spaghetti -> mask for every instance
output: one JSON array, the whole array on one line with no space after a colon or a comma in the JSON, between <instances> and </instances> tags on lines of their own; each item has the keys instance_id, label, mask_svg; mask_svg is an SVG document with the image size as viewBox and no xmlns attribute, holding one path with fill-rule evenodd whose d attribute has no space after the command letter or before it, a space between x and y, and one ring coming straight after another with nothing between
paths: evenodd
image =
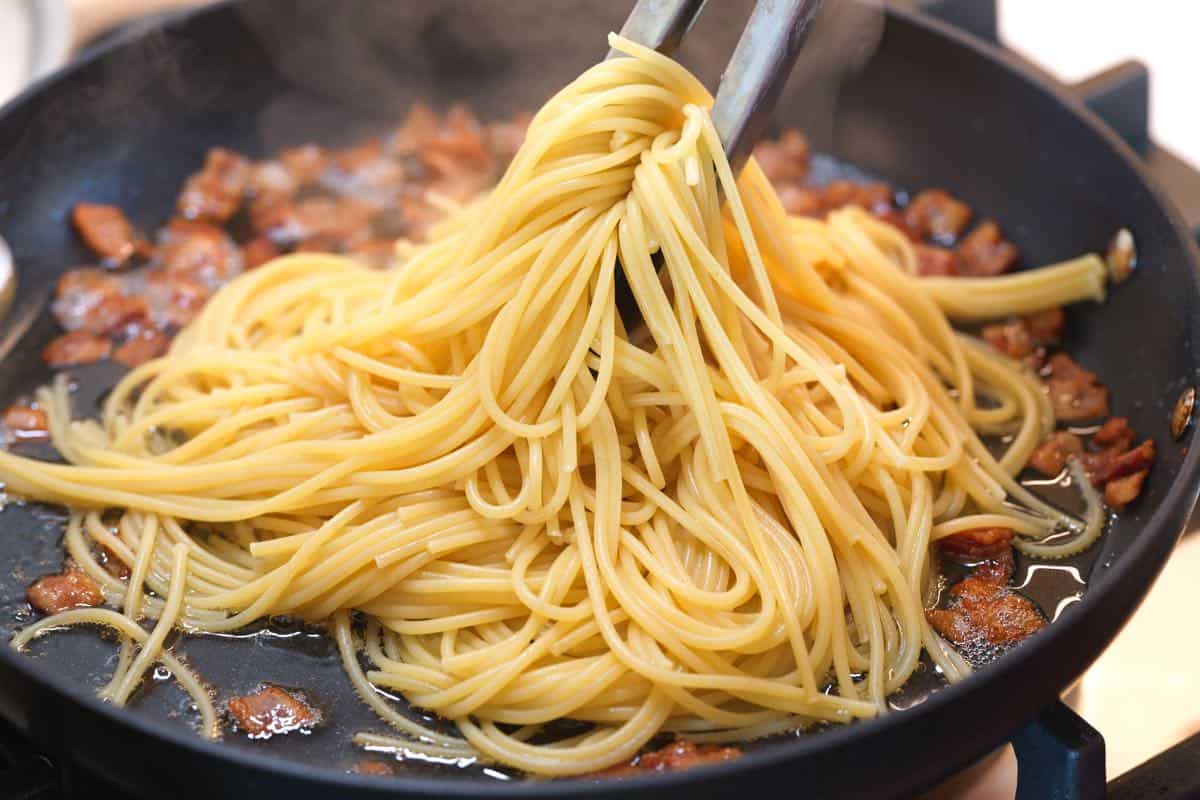
<instances>
[{"instance_id":1,"label":"spaghetti","mask_svg":"<svg viewBox=\"0 0 1200 800\"><path fill-rule=\"evenodd\" d=\"M1084 547L1099 533L1100 517L1079 522L1033 496L1013 478L1055 420L1031 374L952 329L946 315L999 314L1103 296L1104 265L1092 258L989 283L985 302L968 282L915 278L913 246L894 229L850 208L821 221L789 219L754 161L736 181L707 114L711 96L673 61L613 36L626 57L595 65L546 104L499 185L381 273L326 254L289 255L239 277L219 292L164 356L130 372L108 396L100 420L71 421L66 381L42 391L54 443L69 464L48 464L0 452L0 475L10 492L71 507L67 549L123 611L81 610L48 618L20 633L15 646L64 623L110 625L126 640L105 697L123 703L152 662L165 661L197 700L208 735L216 735L214 707L193 675L162 647L168 630L229 631L274 613L330 622L353 685L401 738L363 738L444 757L484 757L542 775L582 774L628 759L661 731L723 742L878 714L927 653L952 681L970 669L924 620L932 541L980 525L1004 525L1044 556ZM456 723L457 737L428 728L385 701L378 686ZM627 331L615 303L618 269L628 278L646 329ZM132 568L128 583L107 573L91 553L100 544ZM544 726L564 718L582 723L571 735L549 737ZM1007 434L1007 451L994 458L979 435ZM1037 541L1067 528L1078 535L1063 545ZM149 634L135 622L142 615L159 621Z\"/></svg>"}]
</instances>

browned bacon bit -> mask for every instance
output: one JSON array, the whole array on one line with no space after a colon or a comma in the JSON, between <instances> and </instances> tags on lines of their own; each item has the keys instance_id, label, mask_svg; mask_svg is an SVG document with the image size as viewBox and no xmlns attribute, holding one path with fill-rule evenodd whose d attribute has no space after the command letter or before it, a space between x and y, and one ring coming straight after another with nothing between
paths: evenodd
<instances>
[{"instance_id":1,"label":"browned bacon bit","mask_svg":"<svg viewBox=\"0 0 1200 800\"><path fill-rule=\"evenodd\" d=\"M335 199L321 197L302 200L296 204L296 213L305 238L312 237L327 237L349 244L358 239L369 237L370 221L377 211L377 206L352 198Z\"/></svg>"},{"instance_id":2,"label":"browned bacon bit","mask_svg":"<svg viewBox=\"0 0 1200 800\"><path fill-rule=\"evenodd\" d=\"M832 182L822 188L819 193L822 211L828 212L851 204L872 213L884 213L892 209L893 192L889 185L881 183L870 183L864 184L843 180Z\"/></svg>"},{"instance_id":3,"label":"browned bacon bit","mask_svg":"<svg viewBox=\"0 0 1200 800\"><path fill-rule=\"evenodd\" d=\"M970 276L987 277L1003 274L1013 267L1019 256L1017 248L1002 237L998 226L993 220L985 220L967 235L958 247L958 253L962 261L962 274Z\"/></svg>"},{"instance_id":4,"label":"browned bacon bit","mask_svg":"<svg viewBox=\"0 0 1200 800\"><path fill-rule=\"evenodd\" d=\"M48 421L43 409L27 405L15 404L6 408L0 421L7 436L17 440L44 440L49 438Z\"/></svg>"},{"instance_id":5,"label":"browned bacon bit","mask_svg":"<svg viewBox=\"0 0 1200 800\"><path fill-rule=\"evenodd\" d=\"M1066 354L1058 353L1048 360L1044 381L1057 419L1061 421L1082 421L1106 417L1109 413L1109 394L1107 388L1099 383L1096 375L1082 368Z\"/></svg>"},{"instance_id":6,"label":"browned bacon bit","mask_svg":"<svg viewBox=\"0 0 1200 800\"><path fill-rule=\"evenodd\" d=\"M180 219L175 219L161 232L159 258L169 273L189 275L211 289L215 289L242 271L241 253L226 232L220 228L206 222Z\"/></svg>"},{"instance_id":7,"label":"browned bacon bit","mask_svg":"<svg viewBox=\"0 0 1200 800\"><path fill-rule=\"evenodd\" d=\"M1104 486L1104 502L1111 508L1118 511L1122 510L1139 496L1144 482L1150 470L1144 469L1110 481Z\"/></svg>"},{"instance_id":8,"label":"browned bacon bit","mask_svg":"<svg viewBox=\"0 0 1200 800\"><path fill-rule=\"evenodd\" d=\"M1000 527L984 527L971 529L940 539L938 543L943 553L957 561L969 562L996 557L1010 549L1014 533L1011 529Z\"/></svg>"},{"instance_id":9,"label":"browned bacon bit","mask_svg":"<svg viewBox=\"0 0 1200 800\"><path fill-rule=\"evenodd\" d=\"M753 155L766 177L773 182L798 182L803 180L808 172L810 153L809 145L802 133L795 129L788 129L776 140L769 140L759 143L754 149Z\"/></svg>"},{"instance_id":10,"label":"browned bacon bit","mask_svg":"<svg viewBox=\"0 0 1200 800\"><path fill-rule=\"evenodd\" d=\"M998 586L1004 586L1011 580L1014 569L1014 556L1012 547L1008 546L996 554L977 564L972 568L971 577L979 580L988 581Z\"/></svg>"},{"instance_id":11,"label":"browned bacon bit","mask_svg":"<svg viewBox=\"0 0 1200 800\"><path fill-rule=\"evenodd\" d=\"M72 209L71 218L76 230L89 250L113 266L120 266L135 254L147 255L149 251L148 244L139 238L133 226L122 211L117 206L85 203L79 203Z\"/></svg>"},{"instance_id":12,"label":"browned bacon bit","mask_svg":"<svg viewBox=\"0 0 1200 800\"><path fill-rule=\"evenodd\" d=\"M273 736L312 728L319 720L318 714L303 701L278 686L268 685L256 693L231 699L228 704L228 710L243 731L251 738L265 739Z\"/></svg>"},{"instance_id":13,"label":"browned bacon bit","mask_svg":"<svg viewBox=\"0 0 1200 800\"><path fill-rule=\"evenodd\" d=\"M1022 640L1046 625L1046 620L1030 600L1011 590L1005 585L1011 576L1011 550L1007 562L988 562L950 588L951 604L947 609L934 609L926 612L927 618L934 629L945 638L960 647L983 644L991 646L1010 646Z\"/></svg>"},{"instance_id":14,"label":"browned bacon bit","mask_svg":"<svg viewBox=\"0 0 1200 800\"><path fill-rule=\"evenodd\" d=\"M278 160L299 187L312 183L319 176L326 164L326 155L322 148L314 144L310 144L284 150L279 153Z\"/></svg>"},{"instance_id":15,"label":"browned bacon bit","mask_svg":"<svg viewBox=\"0 0 1200 800\"><path fill-rule=\"evenodd\" d=\"M788 183L779 185L777 192L782 205L788 214L799 216L816 216L820 214L821 208L821 200L818 192L794 184Z\"/></svg>"},{"instance_id":16,"label":"browned bacon bit","mask_svg":"<svg viewBox=\"0 0 1200 800\"><path fill-rule=\"evenodd\" d=\"M51 307L52 312L59 324L66 330L76 330L91 326L93 312L107 300L122 294L122 282L117 276L99 269L91 268L81 268L66 272L59 279L56 289L56 297Z\"/></svg>"},{"instance_id":17,"label":"browned bacon bit","mask_svg":"<svg viewBox=\"0 0 1200 800\"><path fill-rule=\"evenodd\" d=\"M124 341L112 353L112 360L123 365L133 368L143 364L166 353L170 343L170 338L160 331L153 328L134 326Z\"/></svg>"},{"instance_id":18,"label":"browned bacon bit","mask_svg":"<svg viewBox=\"0 0 1200 800\"><path fill-rule=\"evenodd\" d=\"M94 580L73 565L69 565L61 574L43 576L30 586L27 592L27 599L35 609L46 614L53 614L72 609L99 606L105 601L101 590Z\"/></svg>"},{"instance_id":19,"label":"browned bacon bit","mask_svg":"<svg viewBox=\"0 0 1200 800\"><path fill-rule=\"evenodd\" d=\"M107 572L117 578L122 580L128 578L130 574L130 568L111 550L107 546L101 545L98 560Z\"/></svg>"},{"instance_id":20,"label":"browned bacon bit","mask_svg":"<svg viewBox=\"0 0 1200 800\"><path fill-rule=\"evenodd\" d=\"M1004 322L987 325L982 330L982 338L996 350L1014 359L1022 359L1034 353L1034 340L1028 323L1022 318L1011 318Z\"/></svg>"},{"instance_id":21,"label":"browned bacon bit","mask_svg":"<svg viewBox=\"0 0 1200 800\"><path fill-rule=\"evenodd\" d=\"M928 189L917 194L904 210L904 218L906 226L918 239L930 239L946 244L950 244L959 237L970 221L972 216L971 208L942 189Z\"/></svg>"},{"instance_id":22,"label":"browned bacon bit","mask_svg":"<svg viewBox=\"0 0 1200 800\"><path fill-rule=\"evenodd\" d=\"M1149 468L1157 454L1153 440L1146 440L1136 447L1107 459L1102 463L1097 465L1095 470L1092 474L1092 481L1097 486L1104 486L1109 482Z\"/></svg>"},{"instance_id":23,"label":"browned bacon bit","mask_svg":"<svg viewBox=\"0 0 1200 800\"><path fill-rule=\"evenodd\" d=\"M680 739L658 750L648 752L636 757L627 764L620 764L592 773L591 777L603 778L614 777L625 777L649 773L685 770L696 766L733 760L738 758L743 754L738 748L711 744L696 745L695 743Z\"/></svg>"},{"instance_id":24,"label":"browned bacon bit","mask_svg":"<svg viewBox=\"0 0 1200 800\"><path fill-rule=\"evenodd\" d=\"M111 342L106 338L84 331L72 331L56 338L42 351L42 357L45 364L53 368L90 364L108 357L111 350Z\"/></svg>"},{"instance_id":25,"label":"browned bacon bit","mask_svg":"<svg viewBox=\"0 0 1200 800\"><path fill-rule=\"evenodd\" d=\"M455 104L446 113L436 135L428 142L420 155L425 165L442 175L456 174L465 170L482 173L490 172L493 165L492 157L486 146L482 127L474 115L465 105Z\"/></svg>"},{"instance_id":26,"label":"browned bacon bit","mask_svg":"<svg viewBox=\"0 0 1200 800\"><path fill-rule=\"evenodd\" d=\"M940 247L921 244L916 244L915 249L917 261L917 274L923 277L955 276L959 274L958 258L954 251Z\"/></svg>"},{"instance_id":27,"label":"browned bacon bit","mask_svg":"<svg viewBox=\"0 0 1200 800\"><path fill-rule=\"evenodd\" d=\"M1044 346L1056 344L1060 342L1065 324L1065 315L1061 307L1054 307L1030 314L1023 318L1028 325L1033 342L1037 345Z\"/></svg>"},{"instance_id":28,"label":"browned bacon bit","mask_svg":"<svg viewBox=\"0 0 1200 800\"><path fill-rule=\"evenodd\" d=\"M1033 451L1028 465L1046 477L1057 477L1065 467L1070 457L1074 456L1079 457L1083 452L1083 444L1079 436L1066 431L1058 431L1053 433L1040 443Z\"/></svg>"},{"instance_id":29,"label":"browned bacon bit","mask_svg":"<svg viewBox=\"0 0 1200 800\"><path fill-rule=\"evenodd\" d=\"M1124 417L1111 417L1093 434L1092 441L1096 444L1106 447L1116 447L1123 451L1128 450L1131 446L1135 437L1135 433L1129 424L1128 419Z\"/></svg>"},{"instance_id":30,"label":"browned bacon bit","mask_svg":"<svg viewBox=\"0 0 1200 800\"><path fill-rule=\"evenodd\" d=\"M149 311L150 320L159 328L182 327L194 319L212 293L207 286L188 274L170 272L161 268L155 268L145 273L144 295Z\"/></svg>"},{"instance_id":31,"label":"browned bacon bit","mask_svg":"<svg viewBox=\"0 0 1200 800\"><path fill-rule=\"evenodd\" d=\"M393 774L393 768L385 762L373 760L364 760L359 762L355 765L354 772L359 774L381 776L388 776Z\"/></svg>"},{"instance_id":32,"label":"browned bacon bit","mask_svg":"<svg viewBox=\"0 0 1200 800\"><path fill-rule=\"evenodd\" d=\"M417 154L437 134L440 123L437 114L428 106L422 103L415 103L410 108L403 123L393 136L390 142L390 148L399 154L406 155Z\"/></svg>"},{"instance_id":33,"label":"browned bacon bit","mask_svg":"<svg viewBox=\"0 0 1200 800\"><path fill-rule=\"evenodd\" d=\"M280 250L270 238L264 236L260 236L247 241L242 247L242 257L244 269L248 270L258 267L279 255Z\"/></svg>"},{"instance_id":34,"label":"browned bacon bit","mask_svg":"<svg viewBox=\"0 0 1200 800\"><path fill-rule=\"evenodd\" d=\"M209 151L202 169L188 178L177 202L177 210L185 218L223 223L233 216L240 206L251 172L250 162L241 155L223 148L214 148Z\"/></svg>"}]
</instances>

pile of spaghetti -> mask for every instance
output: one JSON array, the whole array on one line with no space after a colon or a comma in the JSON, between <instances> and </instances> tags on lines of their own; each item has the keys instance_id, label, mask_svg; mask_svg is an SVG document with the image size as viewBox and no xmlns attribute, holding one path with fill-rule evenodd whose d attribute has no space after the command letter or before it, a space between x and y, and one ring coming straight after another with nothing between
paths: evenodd
<instances>
[{"instance_id":1,"label":"pile of spaghetti","mask_svg":"<svg viewBox=\"0 0 1200 800\"><path fill-rule=\"evenodd\" d=\"M106 698L123 703L153 663L164 662L194 696L211 736L219 722L200 680L163 645L170 630L228 631L277 613L330 623L358 692L396 729L396 746L444 757L481 757L545 775L583 774L628 759L661 731L701 741L745 740L811 723L876 716L925 653L953 680L970 669L925 623L923 594L935 572L930 543L971 527L1004 525L1033 553L1083 545L1098 532L1099 518L1078 522L1029 494L1013 477L1054 421L1032 374L951 328L943 309L984 306L996 316L1104 296L1103 265L1087 260L997 279L919 280L910 243L895 229L851 208L820 220L788 218L755 162L736 181L709 118L710 94L674 61L614 37L627 56L596 65L545 104L498 187L442 224L428 245L399 247L395 268L375 272L333 255L288 255L240 277L220 291L164 357L133 370L108 396L101 420L71 421L67 383L43 391L54 443L68 465L0 455L0 476L9 492L70 507L67 549L120 609L78 609L50 617L19 634L18 646L54 626L97 623L117 630L125 643ZM460 736L431 730L372 687L398 692L411 705L455 722ZM617 311L615 283L624 272L645 327L631 332ZM93 556L101 545L132 568L128 581L112 577ZM1003 434L1007 449L995 458L979 436ZM579 722L557 739L543 727L563 718ZM1074 542L1038 544L1040 538L1075 529Z\"/></svg>"}]
</instances>

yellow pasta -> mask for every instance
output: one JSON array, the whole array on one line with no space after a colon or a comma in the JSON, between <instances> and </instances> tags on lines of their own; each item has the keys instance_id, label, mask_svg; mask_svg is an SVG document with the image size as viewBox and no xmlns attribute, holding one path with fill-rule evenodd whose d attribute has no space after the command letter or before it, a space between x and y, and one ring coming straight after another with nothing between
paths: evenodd
<instances>
[{"instance_id":1,"label":"yellow pasta","mask_svg":"<svg viewBox=\"0 0 1200 800\"><path fill-rule=\"evenodd\" d=\"M922 611L932 540L978 524L1004 524L1032 543L1054 531L1085 526L1023 490L1013 477L1054 420L1034 382L1015 364L954 333L946 315L975 316L979 304L960 283L914 278L912 246L892 229L851 208L822 221L789 219L753 160L736 182L709 118L710 95L671 60L614 37L627 56L595 65L546 104L500 184L481 201L459 209L426 246L404 246L394 269L373 272L338 256L288 255L238 278L220 291L163 357L132 371L110 394L99 421L69 421L66 382L42 392L56 446L70 464L48 464L0 452L0 475L10 492L70 506L69 549L123 611L72 611L60 621L112 625L128 640L105 696L122 703L161 650L169 626L224 632L276 613L329 622L354 685L398 739L366 732L361 741L447 757L480 757L544 775L582 774L628 759L661 731L705 741L735 741L807 725L875 716L927 653L953 681L970 668L930 630ZM1089 261L993 283L990 314L1099 296L1104 284ZM372 684L455 722L460 736L431 731L383 701ZM627 331L614 299L619 269L632 287L646 330ZM101 543L132 568L129 590L86 552ZM564 718L591 726L560 742L531 738L546 724ZM994 459L979 433L1011 434L1008 452ZM99 522L106 508L123 515L115 533ZM16 645L58 623L52 618L21 634ZM140 615L160 620L150 635L133 623Z\"/></svg>"}]
</instances>

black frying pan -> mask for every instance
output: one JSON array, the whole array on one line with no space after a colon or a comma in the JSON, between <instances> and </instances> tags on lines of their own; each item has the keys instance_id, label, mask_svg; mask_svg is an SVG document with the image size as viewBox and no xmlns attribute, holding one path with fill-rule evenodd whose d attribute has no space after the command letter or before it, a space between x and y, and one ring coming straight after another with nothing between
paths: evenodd
<instances>
[{"instance_id":1,"label":"black frying pan","mask_svg":"<svg viewBox=\"0 0 1200 800\"><path fill-rule=\"evenodd\" d=\"M306 689L330 718L316 733L253 743L234 733L212 744L194 734L182 695L168 682L149 681L127 711L105 706L92 695L114 648L93 630L48 636L31 658L0 647L0 713L28 731L53 757L101 774L131 791L192 797L314 797L352 790L362 796L493 796L575 794L718 796L766 788L809 797L906 795L954 771L1005 739L1082 673L1133 611L1177 539L1195 500L1200 462L1193 431L1176 443L1167 432L1170 409L1180 390L1195 380L1200 354L1199 257L1190 232L1125 144L1083 108L1001 52L929 20L891 10L878 52L841 95L833 117L825 94L790 90L780 104L780 121L814 130L834 154L905 187L944 186L1001 222L1032 265L1103 247L1114 230L1127 225L1140 244L1140 273L1103 305L1070 309L1068 349L1113 388L1115 410L1156 441L1160 454L1142 499L1118 519L1099 545L1073 562L1090 577L1087 594L1048 629L954 688L931 694L931 682L915 681L900 700L915 707L868 722L764 743L729 765L610 784L578 781L504 782L470 769L457 774L413 764L395 779L347 774L359 756L347 741L354 730L384 728L351 692L326 638L282 622L239 641L213 637L190 639L179 646L201 674L228 697L267 681ZM257 155L310 140L338 143L395 123L412 100L464 100L488 117L533 107L604 53L604 33L619 26L629 4L577 0L330 3L254 0L184 17L149 35L127 38L33 89L0 116L0 230L15 250L20 291L5 331L0 402L46 381L38 353L56 331L41 309L58 274L86 259L65 223L68 210L82 200L118 203L146 230L158 225L182 180L215 144ZM4 638L25 620L24 590L32 578L58 569L61 513L47 507L8 507L0 520L0 625ZM712 2L680 55L712 85L731 50L748 3ZM78 372L81 411L114 376L102 366Z\"/></svg>"}]
</instances>

